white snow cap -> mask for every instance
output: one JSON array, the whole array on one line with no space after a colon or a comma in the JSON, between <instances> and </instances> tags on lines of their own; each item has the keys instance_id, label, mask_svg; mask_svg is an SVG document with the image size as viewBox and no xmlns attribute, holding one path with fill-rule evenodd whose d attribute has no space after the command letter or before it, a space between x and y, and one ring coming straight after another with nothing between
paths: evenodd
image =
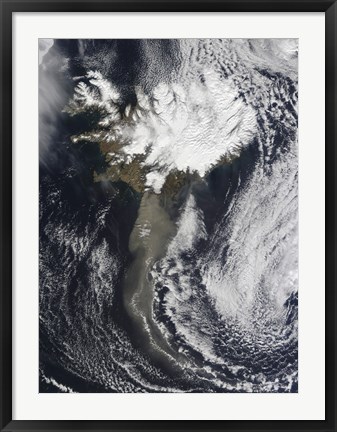
<instances>
[{"instance_id":1,"label":"white snow cap","mask_svg":"<svg viewBox=\"0 0 337 432\"><path fill-rule=\"evenodd\" d=\"M181 63L173 72L163 76L163 81L157 85L147 94L141 86L136 88L137 103L135 107L127 106L122 114L119 92L111 82L98 71L89 71L85 77L80 77L70 107L74 113L93 108L100 110L102 114L98 127L104 127L104 139L108 141L118 141L122 147L117 157L129 163L137 155L144 155L142 163L146 173L146 186L159 194L169 172L174 170L196 172L202 177L223 157L230 157L239 155L242 149L249 144L258 133L257 115L265 119L272 95L278 91L277 86L269 88L270 80L266 79L261 71L266 69L272 74L280 73L290 77L297 76L298 46L298 39L204 39L183 39L179 41Z\"/></svg>"},{"instance_id":2,"label":"white snow cap","mask_svg":"<svg viewBox=\"0 0 337 432\"><path fill-rule=\"evenodd\" d=\"M237 91L230 81L222 79L212 70L204 70L204 82L193 80L187 82L171 84L161 83L154 88L151 96L146 95L140 87L136 89L138 105L133 111L126 107L125 117L128 117L128 122L120 122L118 106L119 95L115 88L98 72L90 71L87 75L91 87L82 81L77 85L73 100L78 110L88 107L104 108L107 114L99 124L106 126L110 124L112 137L119 140L123 145L122 150L128 160L140 154L147 154L143 165L150 170L146 177L146 185L158 194L171 170L187 171L197 171L202 177L221 157L239 154L241 148L249 143L257 129L254 110L239 98Z\"/></svg>"},{"instance_id":3,"label":"white snow cap","mask_svg":"<svg viewBox=\"0 0 337 432\"><path fill-rule=\"evenodd\" d=\"M205 71L204 75L205 79L204 83L191 81L188 85L172 84L174 85L160 84L154 89L151 107L142 110L142 114L130 129L123 132L129 143L123 147L124 152L129 155L143 154L148 148L148 152L144 165L155 168L147 176L146 184L157 192L160 192L161 186L164 182L167 175L171 170L189 171L197 171L202 177L222 156L229 156L238 154L243 146L248 144L256 131L256 120L254 110L238 98L237 92L228 80L221 80L213 71ZM138 89L137 96L141 102L144 97Z\"/></svg>"}]
</instances>

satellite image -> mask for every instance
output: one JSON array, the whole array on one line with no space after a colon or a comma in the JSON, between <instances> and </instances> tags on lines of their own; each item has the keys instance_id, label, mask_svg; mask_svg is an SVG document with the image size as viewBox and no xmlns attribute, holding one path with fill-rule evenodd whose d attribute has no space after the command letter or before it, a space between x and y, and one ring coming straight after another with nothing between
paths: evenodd
<instances>
[{"instance_id":1,"label":"satellite image","mask_svg":"<svg viewBox=\"0 0 337 432\"><path fill-rule=\"evenodd\" d=\"M39 392L44 393L294 393L298 392L298 74L298 39L39 39Z\"/></svg>"}]
</instances>

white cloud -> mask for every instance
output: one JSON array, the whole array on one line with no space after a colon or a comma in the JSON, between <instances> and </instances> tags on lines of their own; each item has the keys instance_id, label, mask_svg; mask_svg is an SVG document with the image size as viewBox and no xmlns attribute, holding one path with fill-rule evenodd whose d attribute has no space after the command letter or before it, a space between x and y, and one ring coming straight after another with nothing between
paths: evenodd
<instances>
[{"instance_id":1,"label":"white cloud","mask_svg":"<svg viewBox=\"0 0 337 432\"><path fill-rule=\"evenodd\" d=\"M52 39L39 39L39 47L38 45L39 53L39 65L41 65L43 60L43 58L48 52L53 45L54 44L54 40Z\"/></svg>"}]
</instances>

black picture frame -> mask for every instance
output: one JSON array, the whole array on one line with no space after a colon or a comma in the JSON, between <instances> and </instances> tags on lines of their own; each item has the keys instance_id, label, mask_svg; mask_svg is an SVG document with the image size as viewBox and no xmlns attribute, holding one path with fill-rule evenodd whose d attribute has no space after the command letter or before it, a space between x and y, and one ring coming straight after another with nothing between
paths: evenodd
<instances>
[{"instance_id":1,"label":"black picture frame","mask_svg":"<svg viewBox=\"0 0 337 432\"><path fill-rule=\"evenodd\" d=\"M336 239L335 225L336 183L335 167L337 166L336 153L337 88L336 84L337 70L336 66L337 58L337 2L328 0L230 0L212 0L207 2L199 0L142 0L138 1L130 0L119 1L109 0L92 1L82 0L69 1L39 0L0 0L1 26L1 106L0 181L1 185L0 238L0 266L1 282L0 298L1 312L1 335L0 356L1 365L0 388L1 395L0 410L0 423L1 431L66 431L78 430L105 431L129 431L146 430L153 431L212 430L235 431L336 431L336 314L336 282L335 261ZM326 298L325 309L326 313L325 328L326 366L325 389L326 419L321 421L279 421L144 421L36 421L12 420L12 232L12 34L12 14L16 12L118 12L126 12L316 12L325 12L325 89L326 105L325 132L326 136L325 147L326 157L325 164L326 232L325 236L326 266Z\"/></svg>"}]
</instances>

